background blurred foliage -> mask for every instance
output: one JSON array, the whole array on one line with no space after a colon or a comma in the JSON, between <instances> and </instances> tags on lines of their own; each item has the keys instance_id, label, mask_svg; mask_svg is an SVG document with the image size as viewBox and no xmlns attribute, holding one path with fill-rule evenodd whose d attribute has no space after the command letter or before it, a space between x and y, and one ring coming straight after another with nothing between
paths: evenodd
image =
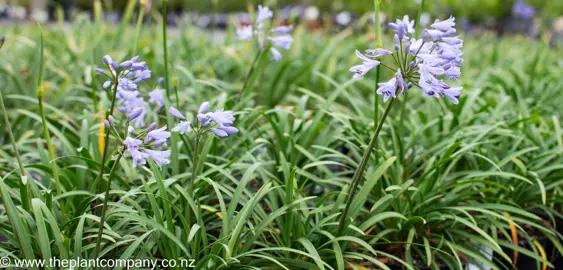
<instances>
[{"instance_id":1,"label":"background blurred foliage","mask_svg":"<svg viewBox=\"0 0 563 270\"><path fill-rule=\"evenodd\" d=\"M348 10L357 13L371 12L373 0L169 0L169 6L171 10L181 10L199 12L227 12L246 11L249 5L255 6L259 4L263 4L279 8L289 5L316 6L323 11L335 11ZM427 10L433 13L442 13L444 12L454 14L458 17L463 17L475 22L493 17L501 19L510 15L512 6L517 0L427 0L428 7ZM563 15L563 1L557 0L527 0L526 2L539 10L539 14L547 18L551 18ZM417 4L415 0L382 0L383 4L382 7L387 14L415 14L417 9ZM118 10L124 9L127 2L126 0L102 0L106 7L111 7ZM77 6L82 9L91 9L93 0L76 0ZM162 0L153 0L153 7L158 6Z\"/></svg>"}]
</instances>

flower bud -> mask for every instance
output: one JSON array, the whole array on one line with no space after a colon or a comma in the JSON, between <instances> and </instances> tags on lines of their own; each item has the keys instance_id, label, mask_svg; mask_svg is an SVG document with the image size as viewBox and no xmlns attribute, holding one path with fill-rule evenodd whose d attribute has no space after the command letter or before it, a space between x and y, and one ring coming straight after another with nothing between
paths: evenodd
<instances>
[{"instance_id":1,"label":"flower bud","mask_svg":"<svg viewBox=\"0 0 563 270\"><path fill-rule=\"evenodd\" d=\"M119 67L124 68L129 68L131 67L133 63L130 61L126 61L122 62L119 66Z\"/></svg>"},{"instance_id":2,"label":"flower bud","mask_svg":"<svg viewBox=\"0 0 563 270\"><path fill-rule=\"evenodd\" d=\"M405 54L408 54L410 52L410 48L411 44L409 43L408 42L405 46L404 50Z\"/></svg>"},{"instance_id":3,"label":"flower bud","mask_svg":"<svg viewBox=\"0 0 563 270\"><path fill-rule=\"evenodd\" d=\"M103 74L101 75L105 74L105 71L103 69L99 68L95 68L95 72L99 74Z\"/></svg>"},{"instance_id":4,"label":"flower bud","mask_svg":"<svg viewBox=\"0 0 563 270\"><path fill-rule=\"evenodd\" d=\"M394 46L394 50L396 51L400 51L398 50L400 49L398 44L395 44Z\"/></svg>"},{"instance_id":5,"label":"flower bud","mask_svg":"<svg viewBox=\"0 0 563 270\"><path fill-rule=\"evenodd\" d=\"M147 129L147 132L149 132L153 130L157 127L157 124L154 122L150 124Z\"/></svg>"},{"instance_id":6,"label":"flower bud","mask_svg":"<svg viewBox=\"0 0 563 270\"><path fill-rule=\"evenodd\" d=\"M104 81L103 87L104 89L108 89L111 85L111 81L106 81L105 83Z\"/></svg>"},{"instance_id":7,"label":"flower bud","mask_svg":"<svg viewBox=\"0 0 563 270\"><path fill-rule=\"evenodd\" d=\"M5 41L5 36L1 36L3 37L0 37L0 48L2 48Z\"/></svg>"},{"instance_id":8,"label":"flower bud","mask_svg":"<svg viewBox=\"0 0 563 270\"><path fill-rule=\"evenodd\" d=\"M128 118L129 121L132 121L139 117L143 112L143 108L142 107L138 107L134 109L129 113Z\"/></svg>"},{"instance_id":9,"label":"flower bud","mask_svg":"<svg viewBox=\"0 0 563 270\"><path fill-rule=\"evenodd\" d=\"M104 125L106 128L110 128L110 124L111 125L109 121L108 120L104 120Z\"/></svg>"},{"instance_id":10,"label":"flower bud","mask_svg":"<svg viewBox=\"0 0 563 270\"><path fill-rule=\"evenodd\" d=\"M108 119L110 124L113 124L115 121L114 117L111 115L109 115Z\"/></svg>"},{"instance_id":11,"label":"flower bud","mask_svg":"<svg viewBox=\"0 0 563 270\"><path fill-rule=\"evenodd\" d=\"M107 55L103 57L103 60L106 65L111 65L113 61L111 57L108 55Z\"/></svg>"},{"instance_id":12,"label":"flower bud","mask_svg":"<svg viewBox=\"0 0 563 270\"><path fill-rule=\"evenodd\" d=\"M416 65L414 61L411 61L409 65L410 70L411 69L414 69L415 65Z\"/></svg>"}]
</instances>

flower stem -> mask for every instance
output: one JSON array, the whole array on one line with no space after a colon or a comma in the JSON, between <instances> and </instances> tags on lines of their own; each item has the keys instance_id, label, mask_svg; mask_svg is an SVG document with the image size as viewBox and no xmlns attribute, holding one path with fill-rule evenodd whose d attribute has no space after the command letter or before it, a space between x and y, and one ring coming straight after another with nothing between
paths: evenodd
<instances>
[{"instance_id":1,"label":"flower stem","mask_svg":"<svg viewBox=\"0 0 563 270\"><path fill-rule=\"evenodd\" d=\"M125 149L122 148L119 152L118 156L113 165L110 171L104 197L104 202L101 211L100 222L99 227L95 252L95 258L98 258L100 251L101 245L101 241L106 214L106 210L108 201L109 199L109 194L111 187L111 182L112 178L115 173L116 170L123 155L123 153Z\"/></svg>"},{"instance_id":2,"label":"flower stem","mask_svg":"<svg viewBox=\"0 0 563 270\"><path fill-rule=\"evenodd\" d=\"M4 120L6 127L8 131L8 135L10 139L19 168L21 181L20 182L20 193L22 206L26 211L30 212L30 201L27 184L24 183L24 177L27 177L21 158L18 151L17 146L9 120L7 111L4 104L3 100L2 91L0 91L0 107L4 116ZM34 181L33 178L29 180Z\"/></svg>"},{"instance_id":3,"label":"flower stem","mask_svg":"<svg viewBox=\"0 0 563 270\"><path fill-rule=\"evenodd\" d=\"M136 55L137 53L138 48L138 44L141 32L141 28L143 23L145 10L145 6L144 3L141 3L141 7L138 15L136 28L136 32L134 46L133 54Z\"/></svg>"},{"instance_id":4,"label":"flower stem","mask_svg":"<svg viewBox=\"0 0 563 270\"><path fill-rule=\"evenodd\" d=\"M168 59L167 38L167 4L168 0L163 0L162 3L163 28L162 29L163 41L164 63L164 67L165 89L169 91L169 82L168 63Z\"/></svg>"},{"instance_id":5,"label":"flower stem","mask_svg":"<svg viewBox=\"0 0 563 270\"><path fill-rule=\"evenodd\" d=\"M104 147L102 155L102 160L101 165L100 172L97 178L98 182L97 193L100 193L101 191L102 184L103 180L103 176L105 168L105 162L106 162L109 143L110 128L107 128L106 130L104 142ZM114 78L113 90L113 94L110 109L106 116L106 120L107 119L112 115L115 107L116 101L118 83L119 81L117 75L115 75Z\"/></svg>"},{"instance_id":6,"label":"flower stem","mask_svg":"<svg viewBox=\"0 0 563 270\"><path fill-rule=\"evenodd\" d=\"M192 168L192 172L189 189L189 194L193 196L193 195L195 188L194 188L197 171L198 160L199 154L199 148L201 137L199 133L196 137L195 146L194 151Z\"/></svg>"},{"instance_id":7,"label":"flower stem","mask_svg":"<svg viewBox=\"0 0 563 270\"><path fill-rule=\"evenodd\" d=\"M364 153L359 165L354 174L352 180L351 188L349 189L344 211L340 217L339 225L337 235L341 235L346 227L347 219L348 212L355 195L357 187L363 175L363 172L366 166L373 148L377 140L378 136L394 102L395 98L391 98L379 123L375 132Z\"/></svg>"},{"instance_id":8,"label":"flower stem","mask_svg":"<svg viewBox=\"0 0 563 270\"><path fill-rule=\"evenodd\" d=\"M421 1L418 12L417 17L416 27L415 30L415 37L419 37L420 35L421 20L421 16L423 11L423 9L425 5L425 0L421 0Z\"/></svg>"},{"instance_id":9,"label":"flower stem","mask_svg":"<svg viewBox=\"0 0 563 270\"><path fill-rule=\"evenodd\" d=\"M261 52L260 50L257 50L257 52L251 65L248 72L244 83L241 89L239 100L241 100L246 91L246 89L248 85L253 73L255 69L256 64L259 58L260 58Z\"/></svg>"}]
</instances>

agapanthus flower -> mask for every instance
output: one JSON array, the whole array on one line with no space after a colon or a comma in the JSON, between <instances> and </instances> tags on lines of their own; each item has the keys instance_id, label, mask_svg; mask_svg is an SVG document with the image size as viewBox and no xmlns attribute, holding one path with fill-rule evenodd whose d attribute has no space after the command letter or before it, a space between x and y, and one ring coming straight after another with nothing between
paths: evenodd
<instances>
[{"instance_id":1,"label":"agapanthus flower","mask_svg":"<svg viewBox=\"0 0 563 270\"><path fill-rule=\"evenodd\" d=\"M164 151L158 150L154 150L146 149L145 152L159 167L162 168L162 165L167 164L171 163L170 162L169 158L171 154L171 150L162 150Z\"/></svg>"},{"instance_id":2,"label":"agapanthus flower","mask_svg":"<svg viewBox=\"0 0 563 270\"><path fill-rule=\"evenodd\" d=\"M522 0L518 0L512 7L512 15L526 19L530 19L534 17L535 13L535 9L524 1Z\"/></svg>"},{"instance_id":3,"label":"agapanthus flower","mask_svg":"<svg viewBox=\"0 0 563 270\"><path fill-rule=\"evenodd\" d=\"M386 65L383 66L394 71L395 77L385 83L379 83L379 87L376 93L384 96L384 101L396 97L398 92L403 94L414 85L419 86L424 94L438 98L444 96L457 105L462 87L450 87L443 79L455 80L461 75L463 41L456 35L455 18L451 17L443 21L436 20L429 28L423 31L422 39L415 39L414 34L414 22L409 20L407 15L402 20L398 20L394 23L389 24L389 27L395 31L394 58L397 68L393 68ZM364 76L368 71L381 64L381 56L393 54L389 51L383 49L367 50L365 55L356 50L356 56L364 62L360 65L354 66L349 70L355 73L354 79Z\"/></svg>"},{"instance_id":4,"label":"agapanthus flower","mask_svg":"<svg viewBox=\"0 0 563 270\"><path fill-rule=\"evenodd\" d=\"M173 132L177 132L181 134L184 134L191 131L191 122L187 121L181 121L178 125L171 130Z\"/></svg>"},{"instance_id":5,"label":"agapanthus flower","mask_svg":"<svg viewBox=\"0 0 563 270\"><path fill-rule=\"evenodd\" d=\"M149 102L154 103L158 105L160 109L164 107L165 106L164 95L164 91L163 89L155 88L153 91L149 92Z\"/></svg>"},{"instance_id":6,"label":"agapanthus flower","mask_svg":"<svg viewBox=\"0 0 563 270\"><path fill-rule=\"evenodd\" d=\"M154 145L161 146L165 146L168 138L171 136L171 132L166 131L167 127L168 126L163 126L163 127L149 131L145 137L144 142L147 143L151 143Z\"/></svg>"},{"instance_id":7,"label":"agapanthus flower","mask_svg":"<svg viewBox=\"0 0 563 270\"><path fill-rule=\"evenodd\" d=\"M209 102L203 102L199 108L196 116L198 125L192 125L192 123L188 121L182 121L173 128L172 131L182 134L189 132L194 128L197 134L202 134L210 131L220 137L225 137L236 134L239 130L232 126L236 119L233 111L224 111L223 109L212 112L208 112L210 106ZM179 119L184 120L186 119L176 108L170 107L169 113Z\"/></svg>"},{"instance_id":8,"label":"agapanthus flower","mask_svg":"<svg viewBox=\"0 0 563 270\"><path fill-rule=\"evenodd\" d=\"M184 120L185 120L185 116L179 111L175 108L171 106L168 111L171 115L179 119Z\"/></svg>"},{"instance_id":9,"label":"agapanthus flower","mask_svg":"<svg viewBox=\"0 0 563 270\"><path fill-rule=\"evenodd\" d=\"M103 61L110 69L111 80L105 81L102 88L109 89L116 81L116 95L118 107L117 109L123 113L127 113L130 121L133 121L135 127L143 127L145 124L145 117L149 109L148 104L143 96L138 90L138 84L151 78L151 72L148 68L146 62L138 62L139 57L137 56L118 64L109 56L107 55L103 57ZM158 91L154 91L149 94L150 101L157 104L161 108L165 104ZM102 69L96 68L97 73L108 76Z\"/></svg>"},{"instance_id":10,"label":"agapanthus flower","mask_svg":"<svg viewBox=\"0 0 563 270\"><path fill-rule=\"evenodd\" d=\"M380 62L376 60L371 59L376 57L377 56L373 53L371 58L359 52L360 51L356 50L356 56L362 60L364 62L360 65L353 66L350 70L350 71L355 73L355 74L352 79L357 79L362 76L366 74L369 71L380 64Z\"/></svg>"},{"instance_id":11,"label":"agapanthus flower","mask_svg":"<svg viewBox=\"0 0 563 270\"><path fill-rule=\"evenodd\" d=\"M131 155L133 161L133 165L135 168L138 164L142 165L146 164L146 160L149 156L148 154L143 152L139 150L142 143L142 141L138 139L127 137L123 142L123 143L127 148L126 147L127 152Z\"/></svg>"},{"instance_id":12,"label":"agapanthus flower","mask_svg":"<svg viewBox=\"0 0 563 270\"><path fill-rule=\"evenodd\" d=\"M244 26L241 28L236 30L236 34L237 34L239 40L243 41L247 41L252 39L253 37L253 27L250 25L246 26Z\"/></svg>"},{"instance_id":13,"label":"agapanthus flower","mask_svg":"<svg viewBox=\"0 0 563 270\"><path fill-rule=\"evenodd\" d=\"M288 34L293 28L292 26L286 25L274 27L268 32L264 23L265 21L273 17L273 12L267 7L259 5L258 8L256 21L254 25L248 25L236 30L237 35L239 40L248 41L255 38L261 50L266 50L266 42L270 42L271 46L281 48L285 50L289 50L293 42L293 37ZM282 59L282 55L277 49L271 48L272 58L275 61L279 61ZM275 34L274 36L270 36L271 33Z\"/></svg>"},{"instance_id":14,"label":"agapanthus flower","mask_svg":"<svg viewBox=\"0 0 563 270\"><path fill-rule=\"evenodd\" d=\"M138 165L145 165L148 158L152 159L155 163L161 167L162 165L170 163L169 158L170 154L170 150L159 150L149 149L148 146L167 146L167 140L170 136L170 132L164 131L166 130L166 126L148 131L143 140L131 137L131 134L135 131L130 125L129 135L123 142L123 144L126 148L126 152L129 153L132 159L134 168Z\"/></svg>"},{"instance_id":15,"label":"agapanthus flower","mask_svg":"<svg viewBox=\"0 0 563 270\"><path fill-rule=\"evenodd\" d=\"M269 19L273 17L273 13L269 8L265 6L259 5L257 14L256 23L258 24L265 20Z\"/></svg>"}]
</instances>

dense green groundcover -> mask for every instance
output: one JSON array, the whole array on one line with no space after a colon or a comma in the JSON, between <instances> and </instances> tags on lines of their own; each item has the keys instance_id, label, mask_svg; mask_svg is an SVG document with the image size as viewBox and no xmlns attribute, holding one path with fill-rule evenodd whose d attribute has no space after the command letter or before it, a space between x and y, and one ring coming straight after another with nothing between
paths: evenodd
<instances>
[{"instance_id":1,"label":"dense green groundcover","mask_svg":"<svg viewBox=\"0 0 563 270\"><path fill-rule=\"evenodd\" d=\"M404 263L408 269L443 265L456 270L470 262L480 261L498 270L510 266L501 258L512 259L515 253L536 258L539 270L553 254L545 254L545 243L555 243L554 253L563 253L561 228L554 228L555 220L563 219L563 141L561 123L563 76L563 52L522 37L465 37L463 74L458 83L464 87L459 105L424 96L417 87L398 98L384 126L348 215L354 223L339 236L336 229L350 179L375 128L374 118L382 115L385 104L374 101L374 71L361 80L352 80L349 68L358 63L353 50L374 47L373 34L347 30L309 33L302 26L294 30L295 43L279 63L267 62L259 67L254 90L247 99L239 100L239 93L255 53L251 45L237 41L229 31L223 42L222 33L207 33L187 26L168 31L168 46L171 90L177 86L179 109L195 113L202 101L210 101L213 107L236 110L238 134L222 139L210 135L203 140L196 181L196 198L187 192L192 174L193 134L183 141L173 136L172 163L160 169L152 163L134 169L128 156L122 159L111 189L101 255L105 258L134 258L195 259L198 269L384 269ZM1 50L0 86L19 153L29 175L29 210L22 203L20 174L3 116L0 139L0 186L3 204L0 208L0 255L15 258L94 258L102 194L95 194L101 162L101 117L110 100L101 86L105 79L94 75L93 66L102 66L102 56L108 54L118 61L139 54L152 70L151 86L164 72L162 26L145 26L139 32L133 27L96 24L81 19L70 26L44 26L45 67L43 88L44 112L57 159L51 161L36 94L41 56L39 27L32 25L3 27L6 42ZM150 117L163 126L168 121L163 111ZM493 262L479 251L485 247L497 253ZM55 190L53 167L58 173L62 191ZM110 149L117 149L117 139L110 140ZM382 79L392 76L382 69ZM108 161L106 173L115 161Z\"/></svg>"}]
</instances>

